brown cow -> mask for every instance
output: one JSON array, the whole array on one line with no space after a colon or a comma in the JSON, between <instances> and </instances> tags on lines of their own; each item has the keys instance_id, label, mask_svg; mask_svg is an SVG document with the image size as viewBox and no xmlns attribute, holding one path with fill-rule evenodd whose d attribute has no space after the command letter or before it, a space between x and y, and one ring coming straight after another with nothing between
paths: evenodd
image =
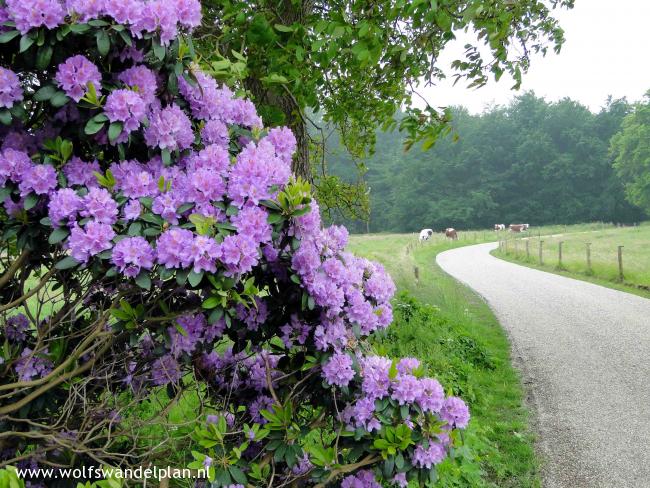
<instances>
[{"instance_id":1,"label":"brown cow","mask_svg":"<svg viewBox=\"0 0 650 488\"><path fill-rule=\"evenodd\" d=\"M445 229L445 236L453 240L457 240L458 238L457 231L453 228L449 228Z\"/></svg>"},{"instance_id":2,"label":"brown cow","mask_svg":"<svg viewBox=\"0 0 650 488\"><path fill-rule=\"evenodd\" d=\"M527 229L526 224L510 224L509 227L509 231L512 232L519 233Z\"/></svg>"}]
</instances>

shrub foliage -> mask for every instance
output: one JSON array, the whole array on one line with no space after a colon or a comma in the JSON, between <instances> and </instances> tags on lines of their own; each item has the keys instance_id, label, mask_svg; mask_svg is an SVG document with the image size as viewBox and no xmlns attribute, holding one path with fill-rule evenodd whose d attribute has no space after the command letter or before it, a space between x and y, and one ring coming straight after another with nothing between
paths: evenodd
<instances>
[{"instance_id":1,"label":"shrub foliage","mask_svg":"<svg viewBox=\"0 0 650 488\"><path fill-rule=\"evenodd\" d=\"M192 440L195 468L206 467L212 486L377 486L383 480L402 486L434 482L436 465L451 454L470 415L460 398L444 396L442 387L412 357L397 361L374 355L365 338L390 324L393 283L380 265L344 252L348 232L342 227L323 228L308 185L290 174L296 140L287 128L265 129L254 105L204 74L196 64L190 31L200 23L200 6L196 0L106 1L9 0L0 12L4 20L0 56L0 186L0 335L0 465L107 465L125 467L160 462L166 440L147 434L189 388L200 398ZM143 419L132 412L151 396L165 399L156 415Z\"/></svg>"}]
</instances>

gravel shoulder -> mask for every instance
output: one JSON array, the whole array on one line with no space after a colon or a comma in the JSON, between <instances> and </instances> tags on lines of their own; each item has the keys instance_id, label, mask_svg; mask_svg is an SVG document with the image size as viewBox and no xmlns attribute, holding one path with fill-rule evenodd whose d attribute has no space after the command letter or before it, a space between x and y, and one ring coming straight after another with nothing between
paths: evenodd
<instances>
[{"instance_id":1,"label":"gravel shoulder","mask_svg":"<svg viewBox=\"0 0 650 488\"><path fill-rule=\"evenodd\" d=\"M438 254L437 262L442 269L477 292L485 298L511 339L513 360L522 373L524 383L528 389L539 435L538 450L542 458L542 479L545 487L600 487L637 488L650 487L650 300L634 295L506 262L489 254L498 244L489 243L455 249Z\"/></svg>"}]
</instances>

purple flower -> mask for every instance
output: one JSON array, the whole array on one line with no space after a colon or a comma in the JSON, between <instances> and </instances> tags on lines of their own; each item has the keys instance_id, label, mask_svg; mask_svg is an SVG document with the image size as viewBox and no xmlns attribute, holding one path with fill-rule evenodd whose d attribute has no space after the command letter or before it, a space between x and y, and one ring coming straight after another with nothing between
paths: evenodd
<instances>
[{"instance_id":1,"label":"purple flower","mask_svg":"<svg viewBox=\"0 0 650 488\"><path fill-rule=\"evenodd\" d=\"M153 384L159 386L165 385L170 383L177 384L182 375L181 374L180 365L173 356L168 354L159 358L153 362L152 366L151 375Z\"/></svg>"},{"instance_id":2,"label":"purple flower","mask_svg":"<svg viewBox=\"0 0 650 488\"><path fill-rule=\"evenodd\" d=\"M219 89L216 82L213 78L198 70L191 71L197 82L196 86L192 85L183 77L179 77L179 91L189 103L192 113L195 118L205 120L217 118L226 123L232 123L234 112L231 108L232 106L232 92L226 87Z\"/></svg>"},{"instance_id":3,"label":"purple flower","mask_svg":"<svg viewBox=\"0 0 650 488\"><path fill-rule=\"evenodd\" d=\"M392 364L390 360L384 357L376 356L367 356L361 361L362 371L362 390L364 394L372 398L379 399L385 397L388 393L391 382L389 376L390 369Z\"/></svg>"},{"instance_id":4,"label":"purple flower","mask_svg":"<svg viewBox=\"0 0 650 488\"><path fill-rule=\"evenodd\" d=\"M408 486L408 482L406 477L406 473L397 473L393 478L392 482L396 485L401 488L407 488Z\"/></svg>"},{"instance_id":5,"label":"purple flower","mask_svg":"<svg viewBox=\"0 0 650 488\"><path fill-rule=\"evenodd\" d=\"M138 236L121 239L113 248L111 261L116 265L125 276L133 278L139 274L142 268L150 270L153 266L155 255L154 251L150 244L143 237Z\"/></svg>"},{"instance_id":6,"label":"purple flower","mask_svg":"<svg viewBox=\"0 0 650 488\"><path fill-rule=\"evenodd\" d=\"M17 343L24 341L27 337L27 332L29 329L29 321L25 315L21 313L8 318L4 329L7 339L12 342Z\"/></svg>"},{"instance_id":7,"label":"purple flower","mask_svg":"<svg viewBox=\"0 0 650 488\"><path fill-rule=\"evenodd\" d=\"M342 480L341 484L341 488L381 488L381 486L376 480L375 476L372 471L368 470L361 470L354 474L346 477Z\"/></svg>"},{"instance_id":8,"label":"purple flower","mask_svg":"<svg viewBox=\"0 0 650 488\"><path fill-rule=\"evenodd\" d=\"M295 151L297 142L291 130L285 127L277 127L270 130L267 136L267 140L269 140L275 149L276 155L286 163L290 164Z\"/></svg>"},{"instance_id":9,"label":"purple flower","mask_svg":"<svg viewBox=\"0 0 650 488\"><path fill-rule=\"evenodd\" d=\"M4 186L7 179L11 180L16 183L20 183L33 164L28 155L23 151L7 148L0 154L0 186Z\"/></svg>"},{"instance_id":10,"label":"purple flower","mask_svg":"<svg viewBox=\"0 0 650 488\"><path fill-rule=\"evenodd\" d=\"M128 89L118 89L110 93L106 99L105 112L110 122L123 122L123 134L128 134L138 129L146 114L146 105L144 99L137 93Z\"/></svg>"},{"instance_id":11,"label":"purple flower","mask_svg":"<svg viewBox=\"0 0 650 488\"><path fill-rule=\"evenodd\" d=\"M154 72L145 66L141 65L134 66L124 71L118 75L118 80L123 82L124 84L137 91L144 101L146 105L149 105L155 101L158 88L158 81Z\"/></svg>"},{"instance_id":12,"label":"purple flower","mask_svg":"<svg viewBox=\"0 0 650 488\"><path fill-rule=\"evenodd\" d=\"M36 354L32 349L26 347L21 354L21 358L15 363L14 367L20 381L29 381L35 378L41 378L52 372L53 363L47 358L48 352L47 348Z\"/></svg>"},{"instance_id":13,"label":"purple flower","mask_svg":"<svg viewBox=\"0 0 650 488\"><path fill-rule=\"evenodd\" d=\"M228 128L225 123L218 119L211 119L206 122L204 127L201 132L201 136L204 144L216 144L222 146L227 147L229 142L229 135Z\"/></svg>"},{"instance_id":14,"label":"purple flower","mask_svg":"<svg viewBox=\"0 0 650 488\"><path fill-rule=\"evenodd\" d=\"M77 226L73 227L68 242L68 247L71 251L71 255L79 262L85 263L92 257L112 247L111 240L115 237L115 233L110 225L101 223L94 221L89 221L83 229Z\"/></svg>"},{"instance_id":15,"label":"purple flower","mask_svg":"<svg viewBox=\"0 0 650 488\"><path fill-rule=\"evenodd\" d=\"M444 397L444 392L442 387L437 380L430 378L425 378L420 380L421 392L416 401L424 412L438 412L442 408Z\"/></svg>"},{"instance_id":16,"label":"purple flower","mask_svg":"<svg viewBox=\"0 0 650 488\"><path fill-rule=\"evenodd\" d=\"M221 244L219 259L223 262L227 269L227 274L231 275L248 272L256 265L259 259L259 247L248 236L237 235L227 236Z\"/></svg>"},{"instance_id":17,"label":"purple flower","mask_svg":"<svg viewBox=\"0 0 650 488\"><path fill-rule=\"evenodd\" d=\"M85 162L75 156L70 159L63 167L63 172L67 179L69 185L98 186L95 172L101 172L99 164L96 160L92 162Z\"/></svg>"},{"instance_id":18,"label":"purple flower","mask_svg":"<svg viewBox=\"0 0 650 488\"><path fill-rule=\"evenodd\" d=\"M347 386L354 377L355 373L352 367L353 362L349 355L343 353L335 352L322 369L324 378L328 384L343 387Z\"/></svg>"},{"instance_id":19,"label":"purple flower","mask_svg":"<svg viewBox=\"0 0 650 488\"><path fill-rule=\"evenodd\" d=\"M142 206L138 200L129 200L129 202L124 206L123 211L123 215L126 220L133 220L138 219L140 215L142 210Z\"/></svg>"},{"instance_id":20,"label":"purple flower","mask_svg":"<svg viewBox=\"0 0 650 488\"><path fill-rule=\"evenodd\" d=\"M196 348L202 337L203 333L207 326L205 317L201 313L192 315L188 314L176 319L177 325L184 332L180 332L177 327L169 327L168 331L171 341L171 353L177 358L183 353L191 354Z\"/></svg>"},{"instance_id":21,"label":"purple flower","mask_svg":"<svg viewBox=\"0 0 650 488\"><path fill-rule=\"evenodd\" d=\"M231 218L232 224L236 226L239 233L247 236L257 243L265 243L271 241L272 234L272 230L271 226L268 222L268 213L260 207L252 206L242 208L237 215Z\"/></svg>"},{"instance_id":22,"label":"purple flower","mask_svg":"<svg viewBox=\"0 0 650 488\"><path fill-rule=\"evenodd\" d=\"M85 23L90 20L100 18L104 13L104 0L66 0L65 5L70 16L76 15L81 23Z\"/></svg>"},{"instance_id":23,"label":"purple flower","mask_svg":"<svg viewBox=\"0 0 650 488\"><path fill-rule=\"evenodd\" d=\"M188 117L177 105L173 104L161 110L157 110L151 114L149 127L145 130L144 135L146 144L150 147L156 147L172 151L178 149L185 149L190 147L194 141L194 136L191 123Z\"/></svg>"},{"instance_id":24,"label":"purple flower","mask_svg":"<svg viewBox=\"0 0 650 488\"><path fill-rule=\"evenodd\" d=\"M23 100L23 93L18 76L12 71L6 68L0 67L0 107L11 108L14 104L16 102Z\"/></svg>"},{"instance_id":25,"label":"purple flower","mask_svg":"<svg viewBox=\"0 0 650 488\"><path fill-rule=\"evenodd\" d=\"M256 297L255 300L255 305L247 308L240 304L236 307L237 313L237 317L245 323L248 329L252 331L257 330L259 326L265 322L268 316L268 312L266 302L261 299Z\"/></svg>"},{"instance_id":26,"label":"purple flower","mask_svg":"<svg viewBox=\"0 0 650 488\"><path fill-rule=\"evenodd\" d=\"M201 20L201 3L197 0L176 0L176 11L179 23L185 27L190 28L199 27Z\"/></svg>"},{"instance_id":27,"label":"purple flower","mask_svg":"<svg viewBox=\"0 0 650 488\"><path fill-rule=\"evenodd\" d=\"M22 180L19 185L21 196L26 196L32 191L38 195L43 195L48 193L57 186L57 174L55 169L49 164L32 164L25 172L22 176Z\"/></svg>"},{"instance_id":28,"label":"purple flower","mask_svg":"<svg viewBox=\"0 0 650 488\"><path fill-rule=\"evenodd\" d=\"M65 16L65 12L62 5L59 1L45 0L6 0L6 10L9 18L16 23L16 27L23 35L29 32L31 28L45 26L49 29L53 29L64 22Z\"/></svg>"},{"instance_id":29,"label":"purple flower","mask_svg":"<svg viewBox=\"0 0 650 488\"><path fill-rule=\"evenodd\" d=\"M59 86L64 90L66 94L76 102L80 101L86 93L88 88L88 83L92 82L98 94L101 92L101 75L96 65L82 55L76 55L69 58L63 63L59 65L55 78ZM59 2L47 2L53 4Z\"/></svg>"},{"instance_id":30,"label":"purple flower","mask_svg":"<svg viewBox=\"0 0 650 488\"><path fill-rule=\"evenodd\" d=\"M219 247L214 238L202 235L199 235L194 238L189 252L192 258L193 264L193 270L197 273L203 271L216 272L216 267L215 262L219 255Z\"/></svg>"},{"instance_id":31,"label":"purple flower","mask_svg":"<svg viewBox=\"0 0 650 488\"><path fill-rule=\"evenodd\" d=\"M160 194L154 199L152 207L153 212L163 217L168 222L172 224L178 224L178 218L177 209L184 201L177 192L172 191Z\"/></svg>"},{"instance_id":32,"label":"purple flower","mask_svg":"<svg viewBox=\"0 0 650 488\"><path fill-rule=\"evenodd\" d=\"M270 397L265 395L260 395L250 404L249 408L249 412L253 421L257 423L264 424L268 422L261 414L261 410L271 411L274 404L274 400Z\"/></svg>"},{"instance_id":33,"label":"purple flower","mask_svg":"<svg viewBox=\"0 0 650 488\"><path fill-rule=\"evenodd\" d=\"M420 365L420 361L416 358L408 357L400 359L397 365L397 369L399 373L404 374L411 374L415 368L416 370Z\"/></svg>"},{"instance_id":34,"label":"purple flower","mask_svg":"<svg viewBox=\"0 0 650 488\"><path fill-rule=\"evenodd\" d=\"M212 201L222 201L226 189L226 185L219 173L207 168L200 168L190 173L188 179L188 183L192 190L192 199L198 203L209 203Z\"/></svg>"},{"instance_id":35,"label":"purple flower","mask_svg":"<svg viewBox=\"0 0 650 488\"><path fill-rule=\"evenodd\" d=\"M415 449L413 455L413 465L422 469L431 469L432 466L438 464L444 460L446 456L445 448L440 444L429 441L429 445L426 449L423 445L418 445Z\"/></svg>"},{"instance_id":36,"label":"purple flower","mask_svg":"<svg viewBox=\"0 0 650 488\"><path fill-rule=\"evenodd\" d=\"M391 397L396 400L401 405L412 403L422 394L422 387L419 381L416 377L409 374L399 374L392 386L392 393Z\"/></svg>"},{"instance_id":37,"label":"purple flower","mask_svg":"<svg viewBox=\"0 0 650 488\"><path fill-rule=\"evenodd\" d=\"M160 235L157 241L156 247L157 261L161 264L168 268L187 268L192 262L192 257L189 252L194 240L194 236L192 232L188 230L179 228L171 228Z\"/></svg>"},{"instance_id":38,"label":"purple flower","mask_svg":"<svg viewBox=\"0 0 650 488\"><path fill-rule=\"evenodd\" d=\"M49 218L53 225L58 225L63 221L67 223L72 222L76 219L78 211L83 207L82 200L75 191L69 188L65 188L57 191L51 195L49 205L48 203L49 213Z\"/></svg>"},{"instance_id":39,"label":"purple flower","mask_svg":"<svg viewBox=\"0 0 650 488\"><path fill-rule=\"evenodd\" d=\"M153 33L158 31L160 35L160 40L163 45L166 45L177 36L177 29L178 15L174 3L168 0L151 0L147 2L144 2L140 18L136 21L132 27L132 32L139 38L143 32Z\"/></svg>"},{"instance_id":40,"label":"purple flower","mask_svg":"<svg viewBox=\"0 0 650 488\"><path fill-rule=\"evenodd\" d=\"M140 21L142 16L143 4L142 0L105 0L104 8L106 12L106 14L113 18L117 23L133 25Z\"/></svg>"},{"instance_id":41,"label":"purple flower","mask_svg":"<svg viewBox=\"0 0 650 488\"><path fill-rule=\"evenodd\" d=\"M440 410L440 415L441 419L447 422L450 426L458 428L463 428L467 427L470 417L469 409L462 399L453 396L446 398Z\"/></svg>"},{"instance_id":42,"label":"purple flower","mask_svg":"<svg viewBox=\"0 0 650 488\"><path fill-rule=\"evenodd\" d=\"M83 208L80 213L82 217L89 217L98 222L111 225L115 223L117 219L118 211L117 203L112 198L109 192L102 188L91 188L88 193L83 199Z\"/></svg>"}]
</instances>

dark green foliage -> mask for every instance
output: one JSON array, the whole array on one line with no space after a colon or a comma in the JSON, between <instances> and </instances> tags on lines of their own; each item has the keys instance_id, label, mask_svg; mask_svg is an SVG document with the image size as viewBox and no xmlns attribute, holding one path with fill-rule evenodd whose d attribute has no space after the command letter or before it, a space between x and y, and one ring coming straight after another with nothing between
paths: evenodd
<instances>
[{"instance_id":1,"label":"dark green foliage","mask_svg":"<svg viewBox=\"0 0 650 488\"><path fill-rule=\"evenodd\" d=\"M400 135L395 132L382 133L378 140L376 155L367 162L366 182L371 189L370 231L413 232L425 227L485 228L497 223L527 222L533 225L595 221L632 222L642 220L642 213L626 202L622 186L614 174L608 152L609 141L631 108L625 100L610 100L596 115L576 102L566 99L550 104L531 93L524 93L507 107L498 107L475 117L462 108L453 109L454 136L440 140L432 150L427 152L415 150L404 154ZM347 159L334 152L329 164L332 172L351 179L356 177ZM357 223L356 231L366 231L366 223Z\"/></svg>"}]
</instances>

